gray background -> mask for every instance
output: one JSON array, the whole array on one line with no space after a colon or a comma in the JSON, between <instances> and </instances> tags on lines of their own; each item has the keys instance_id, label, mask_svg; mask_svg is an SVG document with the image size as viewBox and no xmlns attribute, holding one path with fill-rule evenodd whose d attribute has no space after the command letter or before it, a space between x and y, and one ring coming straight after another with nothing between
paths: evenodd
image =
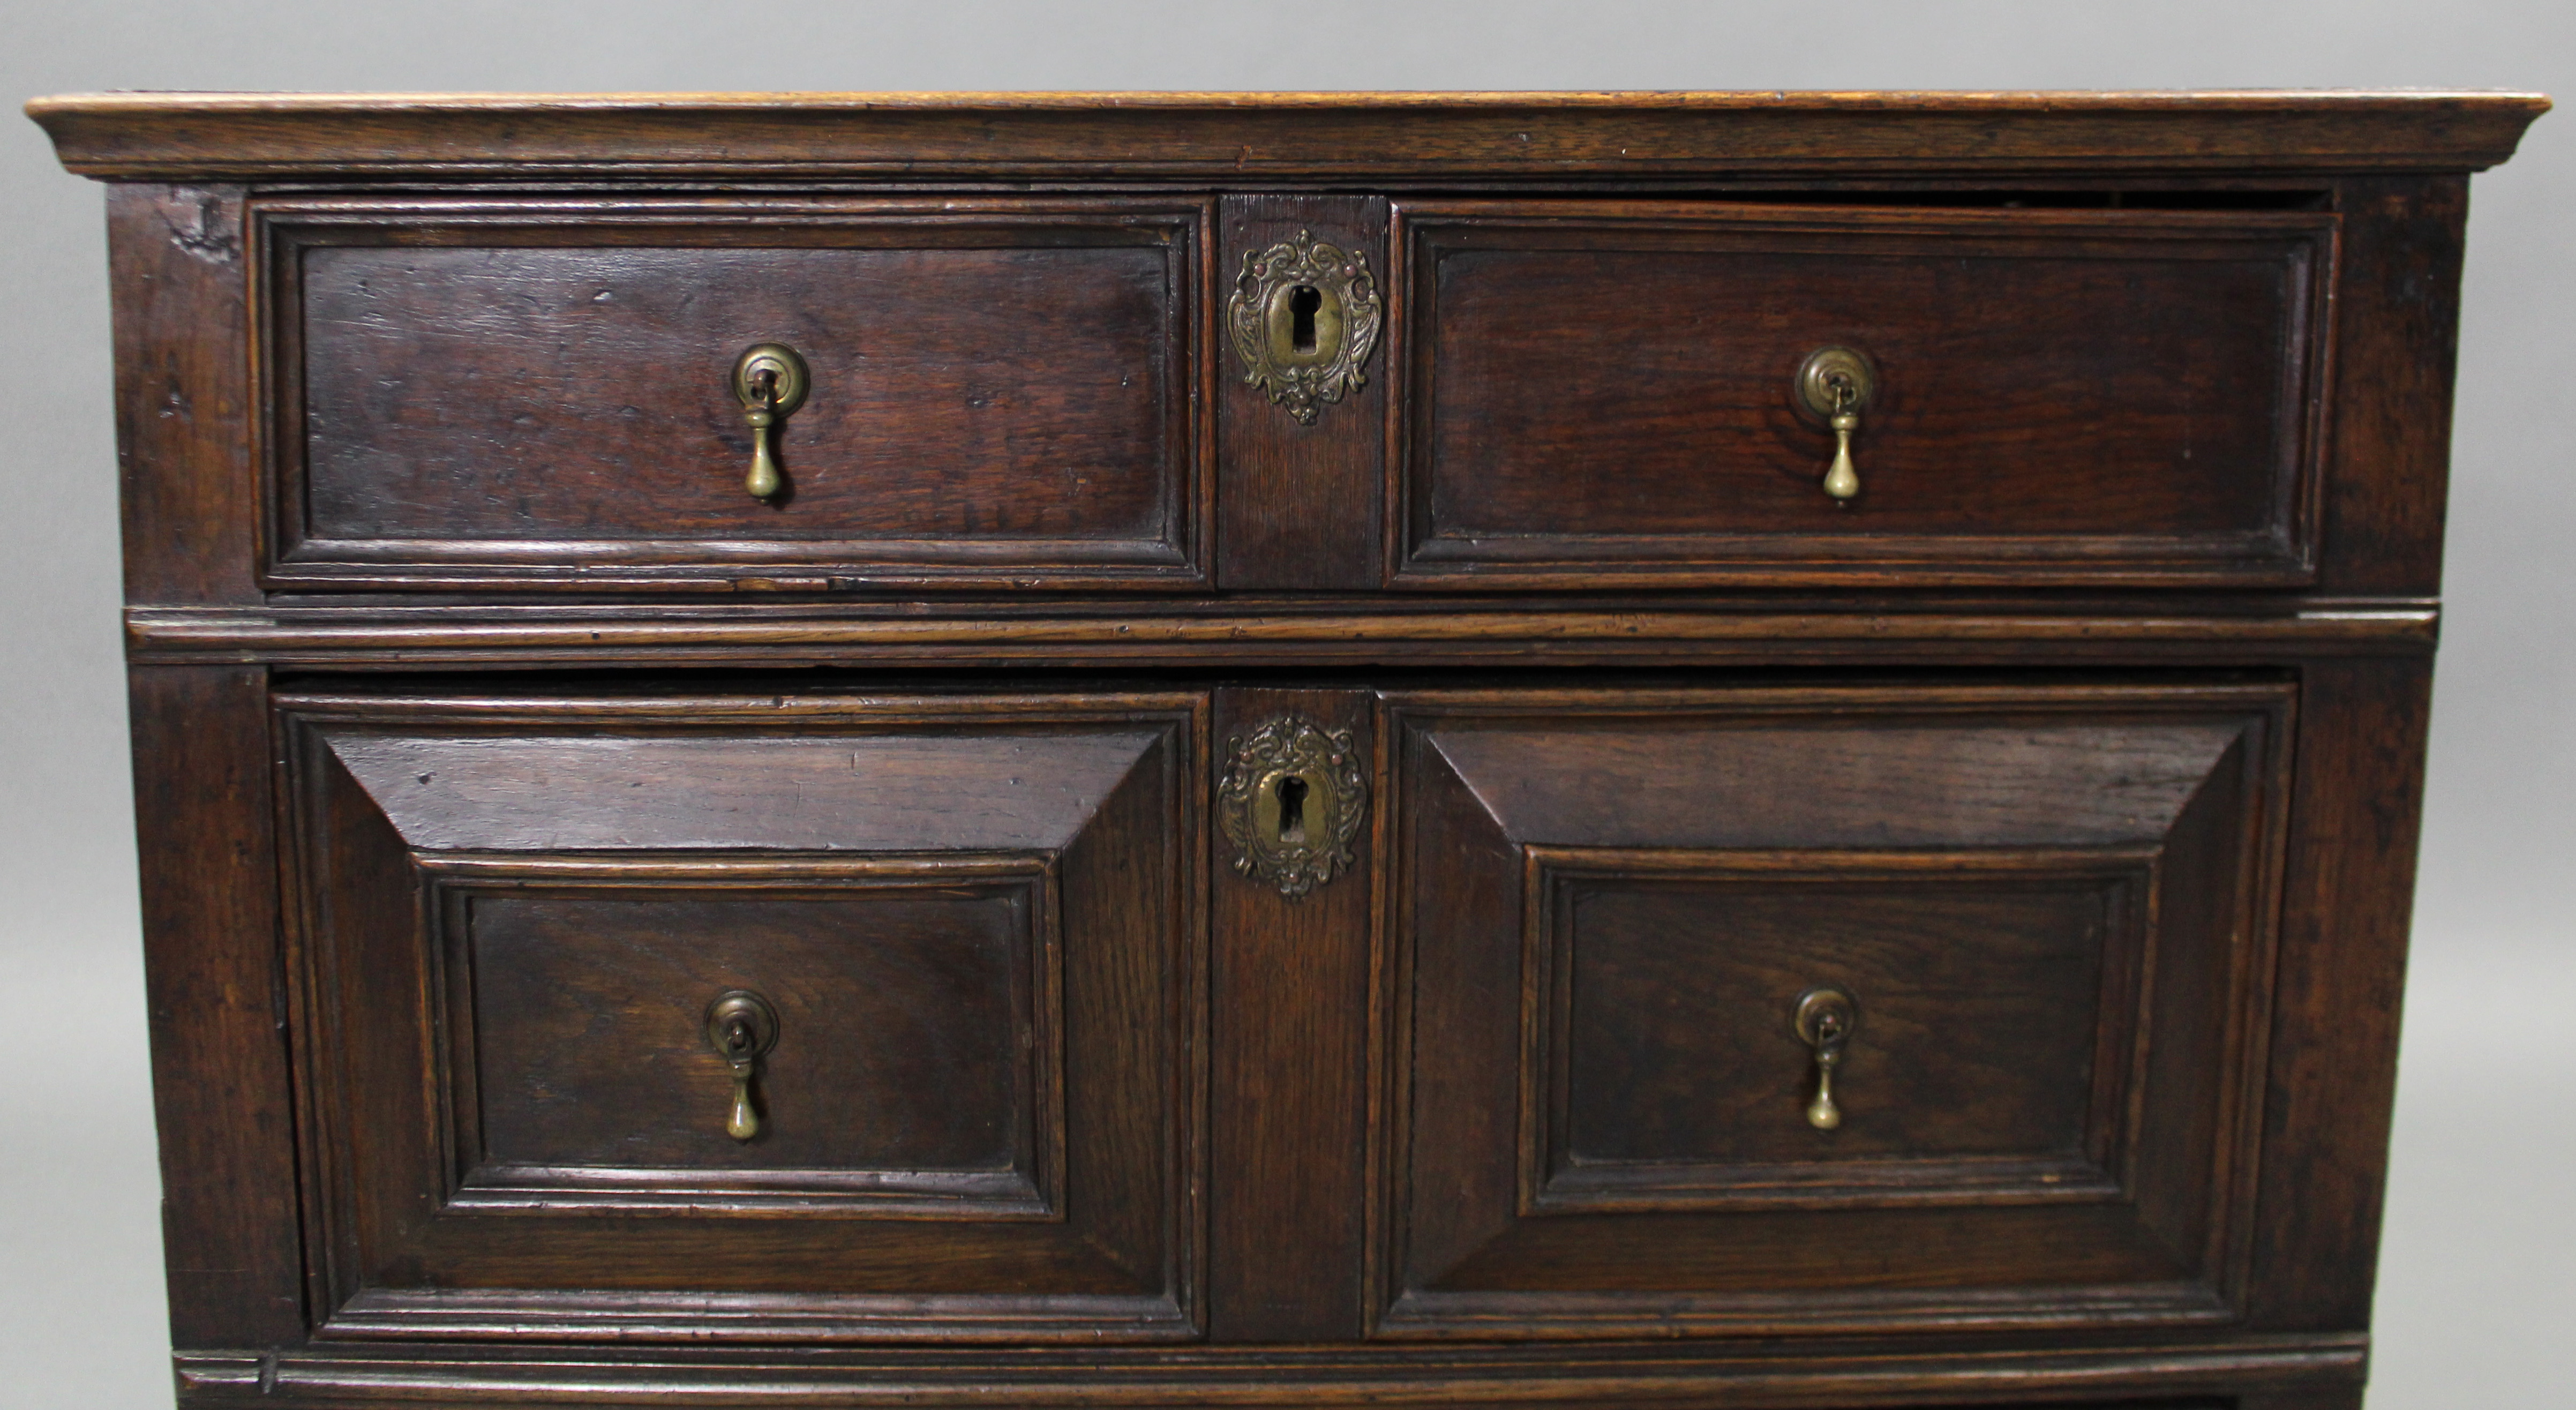
<instances>
[{"instance_id":1,"label":"gray background","mask_svg":"<svg viewBox=\"0 0 2576 1410\"><path fill-rule=\"evenodd\" d=\"M0 0L0 98L110 88L530 91L1008 89L2487 87L2576 93L2576 6L2560 0L2052 3L1340 3L835 4L645 0L195 5L159 0ZM2445 632L2378 1324L2373 1410L2568 1407L2576 1121L2576 923L2569 919L2576 607L2576 478L2568 474L2576 406L2576 115L2543 117L2519 160L2475 182L2461 365ZM35 126L0 118L0 504L0 731L0 1315L0 1404L113 1408L169 1405L121 689L106 296L98 187L60 173Z\"/></svg>"}]
</instances>

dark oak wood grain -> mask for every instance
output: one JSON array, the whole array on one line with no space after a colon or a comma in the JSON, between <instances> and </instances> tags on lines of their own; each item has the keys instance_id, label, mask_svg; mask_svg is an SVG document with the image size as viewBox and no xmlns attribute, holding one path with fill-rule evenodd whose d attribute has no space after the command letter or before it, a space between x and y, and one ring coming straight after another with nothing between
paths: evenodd
<instances>
[{"instance_id":1,"label":"dark oak wood grain","mask_svg":"<svg viewBox=\"0 0 2576 1410\"><path fill-rule=\"evenodd\" d=\"M370 697L286 696L307 1001L298 1076L311 1096L314 1225L329 1335L763 1338L787 1318L805 1339L1153 1339L1191 1336L1196 1302L1195 944L1188 914L1193 809L1174 787L1195 749L1196 697L809 700L790 724L765 700L671 702L612 695L474 700L393 692ZM705 1045L706 1006L733 988L771 1001L780 1035L757 1073L767 1131L748 1143L726 1134L731 1072ZM929 756L946 776L983 778L983 801L922 807L915 772Z\"/></svg>"},{"instance_id":2,"label":"dark oak wood grain","mask_svg":"<svg viewBox=\"0 0 2576 1410\"><path fill-rule=\"evenodd\" d=\"M2104 1161L2128 1082L2142 914L2151 858L2094 853L1721 853L1534 847L1526 966L1536 989L1524 1010L1524 1208L1714 1208L1767 1195L1889 1197L1930 1185L2004 1187L2030 1199L2107 1183ZM1842 1125L1820 1134L1804 1114L1815 1061L1793 1029L1795 999L1824 983L1851 994L1867 1009L1836 1071Z\"/></svg>"},{"instance_id":3,"label":"dark oak wood grain","mask_svg":"<svg viewBox=\"0 0 2576 1410\"><path fill-rule=\"evenodd\" d=\"M1302 424L1244 377L1247 370L1231 346L1222 347L1220 377L1220 584L1229 589L1333 590L1375 588L1381 577L1379 525L1389 338L1385 332L1361 370L1367 385L1320 410L1314 425ZM1230 296L1247 258L1304 234L1361 256L1380 300L1386 299L1388 202L1378 197L1253 195L1227 198L1222 204L1218 276Z\"/></svg>"},{"instance_id":4,"label":"dark oak wood grain","mask_svg":"<svg viewBox=\"0 0 2576 1410\"><path fill-rule=\"evenodd\" d=\"M1679 1329L2201 1319L2225 1315L2241 1294L2247 1087L2257 1056L2288 693L2278 688L2026 693L1912 688L1900 694L1774 692L1397 697L1406 797L1402 917L1409 1066L1397 1089L1406 1174L1391 1194L1397 1284L1379 1327L1389 1335L1651 1335ZM1830 1133L1806 1125L1812 1058L1790 1024L1802 993L1822 984L1851 993L1861 1015L1838 1084L1848 1116Z\"/></svg>"},{"instance_id":5,"label":"dark oak wood grain","mask_svg":"<svg viewBox=\"0 0 2576 1410\"><path fill-rule=\"evenodd\" d=\"M1375 837L1383 802L1373 800L1353 868L1301 898L1288 896L1266 882L1234 872L1232 845L1212 832L1212 992L1223 996L1211 1032L1210 1143L1212 1175L1209 1313L1212 1338L1226 1342L1320 1342L1355 1338L1365 1326L1362 1299L1371 1121L1368 1063L1375 933ZM1221 761L1241 738L1275 716L1302 717L1327 730L1349 730L1376 783L1373 711L1366 695L1352 691L1235 688L1218 694L1215 733Z\"/></svg>"},{"instance_id":6,"label":"dark oak wood grain","mask_svg":"<svg viewBox=\"0 0 2576 1410\"><path fill-rule=\"evenodd\" d=\"M350 1349L258 1357L194 1355L181 1363L182 1387L212 1404L257 1395L265 1383L283 1403L335 1406L414 1403L525 1404L532 1395L602 1394L680 1402L733 1391L804 1405L1099 1405L1096 1382L1104 1375L1120 1386L1117 1403L1165 1408L1227 1404L1290 1407L1345 1403L1433 1406L1652 1405L1682 1407L1773 1405L1811 1410L1918 1405L1970 1410L2233 1410L2240 1402L2293 1410L2351 1410L2363 1356L2356 1342L2331 1338L2238 1339L2234 1344L2139 1339L2115 1349L2002 1342L1905 1352L1879 1344L1610 1343L1569 1362L1560 1348L1504 1346L1159 1349L1148 1354L1114 1348L991 1354L969 1363L824 1352L790 1358L633 1356L612 1364L521 1356L502 1367L462 1349L397 1362ZM2142 1399L2140 1367L2151 1368L2161 1394ZM1353 1385L1367 1384L1366 1400L1353 1401Z\"/></svg>"},{"instance_id":7,"label":"dark oak wood grain","mask_svg":"<svg viewBox=\"0 0 2576 1410\"><path fill-rule=\"evenodd\" d=\"M339 201L263 203L257 223L269 273L277 528L271 582L317 586L470 586L804 576L816 590L878 586L882 578L1136 586L1198 581L1204 470L1196 435L1201 210L1164 203L976 205L799 200L438 206ZM736 356L762 341L794 347L810 369L811 389L773 435L786 487L765 502L744 491L752 437L729 379Z\"/></svg>"},{"instance_id":8,"label":"dark oak wood grain","mask_svg":"<svg viewBox=\"0 0 2576 1410\"><path fill-rule=\"evenodd\" d=\"M288 1005L277 889L266 672L255 667L136 668L128 675L156 1113L161 1139L162 1231L167 1257L172 1340L180 1348L278 1346L301 1341L306 1323L294 1098L288 1062Z\"/></svg>"},{"instance_id":9,"label":"dark oak wood grain","mask_svg":"<svg viewBox=\"0 0 2576 1410\"><path fill-rule=\"evenodd\" d=\"M175 1366L182 1405L1672 1406L1776 1410L2357 1410L2362 1396L2433 644L2466 173L2504 158L2547 100L2516 94L1684 94L85 96L31 103L68 166L116 182L108 197L136 777ZM1363 385L1304 425L1245 382L1224 319L1245 256L1305 231L1366 260L1387 312ZM1299 897L1240 871L1221 817L1234 742L1288 716L1349 733L1367 801L1347 869ZM1825 341L1864 349L1883 380L1855 438L1863 493L1837 510L1816 485L1832 437L1788 402L1796 362ZM730 360L760 338L798 345L816 384L780 436L789 494L755 503ZM747 1075L759 1132L725 1129L736 1073L707 1043L708 1003L734 988L764 996L780 1034ZM1806 1119L1816 1063L1790 1012L1819 984L1856 996L1831 1130Z\"/></svg>"},{"instance_id":10,"label":"dark oak wood grain","mask_svg":"<svg viewBox=\"0 0 2576 1410\"><path fill-rule=\"evenodd\" d=\"M1397 494L1405 516L1398 580L1425 586L1790 581L1862 571L1927 581L2298 581L2308 570L2320 375L2333 276L2333 217L2313 214L1996 212L1992 215L1599 202L1404 203L1400 209L1411 422ZM1835 438L1792 394L1802 361L1828 346L1860 350L1877 370L1855 441L1859 496L1840 502L1820 488Z\"/></svg>"},{"instance_id":11,"label":"dark oak wood grain","mask_svg":"<svg viewBox=\"0 0 2576 1410\"><path fill-rule=\"evenodd\" d=\"M2259 1326L2287 1329L2368 1325L2375 1279L2361 1273L2375 1265L2396 1081L2396 1047L2413 892L2431 686L2430 663L2319 662L2303 669L2299 751L2306 760L2337 760L2336 768L2310 768L2300 777L2285 886L2273 1056L2265 1101L2268 1147L2281 1153L2263 1171L2250 1315Z\"/></svg>"},{"instance_id":12,"label":"dark oak wood grain","mask_svg":"<svg viewBox=\"0 0 2576 1410\"><path fill-rule=\"evenodd\" d=\"M589 1202L626 1209L765 1194L879 1211L1062 1216L1061 949L1044 868L598 867L520 875L505 864L442 876L429 897L450 987L446 1020L460 1189L450 1203L560 1210ZM747 1141L728 1133L732 1072L707 1038L703 1003L738 989L757 994L777 1016L776 1045L760 1056L752 1086L759 1133Z\"/></svg>"},{"instance_id":13,"label":"dark oak wood grain","mask_svg":"<svg viewBox=\"0 0 2576 1410\"><path fill-rule=\"evenodd\" d=\"M2332 547L2320 575L2320 587L2344 593L2433 596L2439 589L2461 269L2467 209L2466 179L2429 177L2347 180L2334 187L2348 271L2342 281L2335 361L2337 385L2331 435L2333 465L2322 506L2322 530Z\"/></svg>"},{"instance_id":14,"label":"dark oak wood grain","mask_svg":"<svg viewBox=\"0 0 2576 1410\"><path fill-rule=\"evenodd\" d=\"M925 606L876 613L622 611L365 612L128 613L129 644L137 659L379 669L425 663L576 664L612 647L626 660L670 665L919 662L954 666L1124 662L1258 666L1380 663L1396 657L1410 665L1777 665L1799 662L2057 664L2069 661L2260 662L2322 654L2426 655L2432 650L2439 612L2420 603L2201 614L2167 609L2066 611L2002 610L1811 610L1676 610L1669 602L1618 610L1515 607L1478 612L1332 601L1303 603L1181 603L1031 612L1005 604Z\"/></svg>"},{"instance_id":15,"label":"dark oak wood grain","mask_svg":"<svg viewBox=\"0 0 2576 1410\"><path fill-rule=\"evenodd\" d=\"M242 187L112 186L108 193L108 243L114 302L118 468L129 602L250 604L261 601L256 579L260 543L252 458L254 409L244 195Z\"/></svg>"}]
</instances>

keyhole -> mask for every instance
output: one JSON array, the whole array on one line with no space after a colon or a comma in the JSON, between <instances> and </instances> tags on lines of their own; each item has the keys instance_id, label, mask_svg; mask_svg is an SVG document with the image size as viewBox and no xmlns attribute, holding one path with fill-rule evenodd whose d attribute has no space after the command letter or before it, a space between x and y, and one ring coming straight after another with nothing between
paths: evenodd
<instances>
[{"instance_id":1,"label":"keyhole","mask_svg":"<svg viewBox=\"0 0 2576 1410\"><path fill-rule=\"evenodd\" d=\"M1300 285L1293 289L1289 302L1291 317L1290 343L1294 352L1313 353L1317 346L1316 314L1321 305L1321 292L1312 286Z\"/></svg>"},{"instance_id":2,"label":"keyhole","mask_svg":"<svg viewBox=\"0 0 2576 1410\"><path fill-rule=\"evenodd\" d=\"M1302 842L1304 838L1303 808L1309 786L1302 778L1291 775L1280 778L1275 787L1275 795L1278 803L1279 837L1284 842Z\"/></svg>"}]
</instances>

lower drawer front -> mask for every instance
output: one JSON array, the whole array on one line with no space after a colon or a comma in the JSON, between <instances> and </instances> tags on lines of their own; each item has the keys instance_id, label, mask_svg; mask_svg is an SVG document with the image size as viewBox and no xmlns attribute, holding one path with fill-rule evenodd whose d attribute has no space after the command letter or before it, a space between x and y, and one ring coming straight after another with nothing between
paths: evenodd
<instances>
[{"instance_id":1,"label":"lower drawer front","mask_svg":"<svg viewBox=\"0 0 2576 1410\"><path fill-rule=\"evenodd\" d=\"M2286 693L2270 686L2205 689L1736 692L1732 694L1404 697L1395 709L1403 805L1398 1158L1387 1335L1538 1336L2223 1319L2232 1315L2245 1220Z\"/></svg>"},{"instance_id":2,"label":"lower drawer front","mask_svg":"<svg viewBox=\"0 0 2576 1410\"><path fill-rule=\"evenodd\" d=\"M1196 987L1189 808L1177 772L1192 755L1197 696L974 700L430 700L311 697L285 702L302 867L303 1088L311 1094L312 1227L329 1336L1164 1338L1194 1334L1187 1010Z\"/></svg>"},{"instance_id":3,"label":"lower drawer front","mask_svg":"<svg viewBox=\"0 0 2576 1410\"><path fill-rule=\"evenodd\" d=\"M1206 840L1208 691L1052 696L288 696L281 704L297 850L301 1087L308 1099L311 1242L327 1337L1153 1340L1201 1336L1201 1200L1300 1180L1348 1151L1298 1151L1198 1174L1200 1106L1258 1123L1279 1073L1206 1076L1207 1035L1269 997L1207 968L1199 915ZM2218 1321L2232 1316L2241 1279L2288 687L2237 684L1380 693L1392 771L1350 795L1379 814L1393 933L1380 1336L1542 1338ZM1307 1293L1254 1266L1210 1282L1287 1300Z\"/></svg>"}]
</instances>

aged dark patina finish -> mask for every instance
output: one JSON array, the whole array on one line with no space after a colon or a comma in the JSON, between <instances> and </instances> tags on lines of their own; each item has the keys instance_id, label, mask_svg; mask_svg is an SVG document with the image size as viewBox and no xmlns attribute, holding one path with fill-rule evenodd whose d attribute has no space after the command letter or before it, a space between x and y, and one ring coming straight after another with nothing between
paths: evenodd
<instances>
[{"instance_id":1,"label":"aged dark patina finish","mask_svg":"<svg viewBox=\"0 0 2576 1410\"><path fill-rule=\"evenodd\" d=\"M69 167L108 180L136 771L176 1375L184 1405L508 1404L1866 1406L2358 1410L2364 1368L2437 601L2449 382L2468 173L2503 159L2545 101L2518 95L902 95L394 98L123 94L34 102Z\"/></svg>"}]
</instances>

